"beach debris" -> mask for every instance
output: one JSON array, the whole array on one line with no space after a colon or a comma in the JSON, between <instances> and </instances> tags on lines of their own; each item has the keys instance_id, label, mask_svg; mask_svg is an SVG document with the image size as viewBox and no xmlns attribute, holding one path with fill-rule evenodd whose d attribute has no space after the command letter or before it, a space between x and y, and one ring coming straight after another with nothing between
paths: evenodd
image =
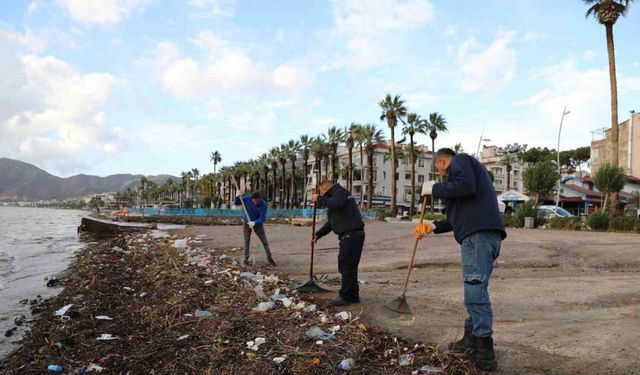
<instances>
[{"instance_id":1,"label":"beach debris","mask_svg":"<svg viewBox=\"0 0 640 375\"><path fill-rule=\"evenodd\" d=\"M349 312L345 311L342 311L336 314L335 313L335 317L340 319L344 321L350 319L351 314Z\"/></svg>"},{"instance_id":2,"label":"beach debris","mask_svg":"<svg viewBox=\"0 0 640 375\"><path fill-rule=\"evenodd\" d=\"M225 254L223 254L219 256L218 259L219 260L221 261L226 259L229 257Z\"/></svg>"},{"instance_id":3,"label":"beach debris","mask_svg":"<svg viewBox=\"0 0 640 375\"><path fill-rule=\"evenodd\" d=\"M177 341L181 341L189 337L191 335L187 334L185 335L183 335L177 338Z\"/></svg>"},{"instance_id":4,"label":"beach debris","mask_svg":"<svg viewBox=\"0 0 640 375\"><path fill-rule=\"evenodd\" d=\"M68 304L59 309L60 310L55 311L54 315L57 316L65 316L68 311L73 305L74 304Z\"/></svg>"},{"instance_id":5,"label":"beach debris","mask_svg":"<svg viewBox=\"0 0 640 375\"><path fill-rule=\"evenodd\" d=\"M267 301L269 302L262 302L258 304L258 306L253 308L252 311L257 312L264 312L274 308L275 307L275 303L271 301Z\"/></svg>"},{"instance_id":6,"label":"beach debris","mask_svg":"<svg viewBox=\"0 0 640 375\"><path fill-rule=\"evenodd\" d=\"M401 366L408 366L413 365L414 361L414 355L412 354L403 354L402 356L401 354L398 360L398 364Z\"/></svg>"},{"instance_id":7,"label":"beach debris","mask_svg":"<svg viewBox=\"0 0 640 375\"><path fill-rule=\"evenodd\" d=\"M260 346L266 342L266 339L263 337L256 337L256 339L252 341L249 341L245 344L247 344L247 348L252 350L254 351L258 351Z\"/></svg>"},{"instance_id":8,"label":"beach debris","mask_svg":"<svg viewBox=\"0 0 640 375\"><path fill-rule=\"evenodd\" d=\"M75 346L75 342L73 338L64 338L55 343L55 346L61 349L69 349L74 347Z\"/></svg>"},{"instance_id":9,"label":"beach debris","mask_svg":"<svg viewBox=\"0 0 640 375\"><path fill-rule=\"evenodd\" d=\"M250 281L256 281L257 279L257 275L251 272L246 271L241 273L240 272L240 277L241 277Z\"/></svg>"},{"instance_id":10,"label":"beach debris","mask_svg":"<svg viewBox=\"0 0 640 375\"><path fill-rule=\"evenodd\" d=\"M324 343L323 340L318 340L314 343L317 345L322 345Z\"/></svg>"},{"instance_id":11,"label":"beach debris","mask_svg":"<svg viewBox=\"0 0 640 375\"><path fill-rule=\"evenodd\" d=\"M182 248L180 249L188 248L187 239L176 239L173 245L174 248Z\"/></svg>"},{"instance_id":12,"label":"beach debris","mask_svg":"<svg viewBox=\"0 0 640 375\"><path fill-rule=\"evenodd\" d=\"M433 375L434 374L438 374L442 373L443 369L440 367L426 365L419 368L418 367L417 373L420 374L429 374Z\"/></svg>"},{"instance_id":13,"label":"beach debris","mask_svg":"<svg viewBox=\"0 0 640 375\"><path fill-rule=\"evenodd\" d=\"M49 364L47 368L47 371L52 372L57 372L55 373L61 372L63 371L63 367L59 365L53 364Z\"/></svg>"},{"instance_id":14,"label":"beach debris","mask_svg":"<svg viewBox=\"0 0 640 375\"><path fill-rule=\"evenodd\" d=\"M10 317L7 315L0 315L0 321L3 321L8 319Z\"/></svg>"},{"instance_id":15,"label":"beach debris","mask_svg":"<svg viewBox=\"0 0 640 375\"><path fill-rule=\"evenodd\" d=\"M329 340L333 340L337 337L336 336L330 333L326 332L320 328L316 326L314 326L307 331L306 335L310 338L314 339Z\"/></svg>"},{"instance_id":16,"label":"beach debris","mask_svg":"<svg viewBox=\"0 0 640 375\"><path fill-rule=\"evenodd\" d=\"M204 283L204 285L210 285L214 283L214 280L210 279L211 280L206 280Z\"/></svg>"},{"instance_id":17,"label":"beach debris","mask_svg":"<svg viewBox=\"0 0 640 375\"><path fill-rule=\"evenodd\" d=\"M337 366L337 368L343 370L347 371L352 370L355 365L355 360L351 358L349 358L342 360Z\"/></svg>"},{"instance_id":18,"label":"beach debris","mask_svg":"<svg viewBox=\"0 0 640 375\"><path fill-rule=\"evenodd\" d=\"M318 358L316 357L311 360L311 365L314 366L319 366L321 364L321 360Z\"/></svg>"},{"instance_id":19,"label":"beach debris","mask_svg":"<svg viewBox=\"0 0 640 375\"><path fill-rule=\"evenodd\" d=\"M146 296L147 294L148 296L148 292L143 292L139 294L140 299L141 298Z\"/></svg>"},{"instance_id":20,"label":"beach debris","mask_svg":"<svg viewBox=\"0 0 640 375\"><path fill-rule=\"evenodd\" d=\"M281 364L282 363L286 360L286 356L282 356L278 357L274 357L272 361L277 364Z\"/></svg>"},{"instance_id":21,"label":"beach debris","mask_svg":"<svg viewBox=\"0 0 640 375\"><path fill-rule=\"evenodd\" d=\"M154 239L160 239L169 238L171 237L169 233L162 231L158 230L154 230L149 233L149 237L153 238Z\"/></svg>"},{"instance_id":22,"label":"beach debris","mask_svg":"<svg viewBox=\"0 0 640 375\"><path fill-rule=\"evenodd\" d=\"M118 336L114 336L111 334L101 334L100 336L95 339L98 340L103 341L116 340L120 338Z\"/></svg>"},{"instance_id":23,"label":"beach debris","mask_svg":"<svg viewBox=\"0 0 640 375\"><path fill-rule=\"evenodd\" d=\"M17 328L18 327L14 327L10 329L6 331L5 330L5 335L6 337L10 337L16 332Z\"/></svg>"},{"instance_id":24,"label":"beach debris","mask_svg":"<svg viewBox=\"0 0 640 375\"><path fill-rule=\"evenodd\" d=\"M312 312L316 311L316 306L315 304L311 304L311 305L304 307L304 312Z\"/></svg>"},{"instance_id":25,"label":"beach debris","mask_svg":"<svg viewBox=\"0 0 640 375\"><path fill-rule=\"evenodd\" d=\"M26 305L29 301L29 299L23 299L18 302L21 304Z\"/></svg>"},{"instance_id":26,"label":"beach debris","mask_svg":"<svg viewBox=\"0 0 640 375\"><path fill-rule=\"evenodd\" d=\"M18 326L21 326L26 320L26 316L24 315L20 315L20 316L14 319L14 324Z\"/></svg>"},{"instance_id":27,"label":"beach debris","mask_svg":"<svg viewBox=\"0 0 640 375\"><path fill-rule=\"evenodd\" d=\"M367 332L368 330L366 326L361 322L360 322L357 324L357 328L363 331L363 332Z\"/></svg>"},{"instance_id":28,"label":"beach debris","mask_svg":"<svg viewBox=\"0 0 640 375\"><path fill-rule=\"evenodd\" d=\"M105 315L98 315L100 316L95 316L95 319L100 320L112 320L114 319L110 317Z\"/></svg>"},{"instance_id":29,"label":"beach debris","mask_svg":"<svg viewBox=\"0 0 640 375\"><path fill-rule=\"evenodd\" d=\"M123 287L124 290L128 292L133 292L136 290L130 287L125 287L127 286Z\"/></svg>"},{"instance_id":30,"label":"beach debris","mask_svg":"<svg viewBox=\"0 0 640 375\"><path fill-rule=\"evenodd\" d=\"M89 366L83 369L81 369L80 373L81 375L86 373L93 372L101 372L105 370L105 368L100 366L96 364L91 363Z\"/></svg>"},{"instance_id":31,"label":"beach debris","mask_svg":"<svg viewBox=\"0 0 640 375\"><path fill-rule=\"evenodd\" d=\"M328 322L328 319L326 315L325 314L321 314L320 317L320 322L324 324Z\"/></svg>"},{"instance_id":32,"label":"beach debris","mask_svg":"<svg viewBox=\"0 0 640 375\"><path fill-rule=\"evenodd\" d=\"M209 311L207 310L199 310L199 309L195 311L194 316L197 317L205 318L206 317L210 317L214 315Z\"/></svg>"},{"instance_id":33,"label":"beach debris","mask_svg":"<svg viewBox=\"0 0 640 375\"><path fill-rule=\"evenodd\" d=\"M340 325L336 325L330 328L329 329L330 333L335 335L335 333L339 331L341 328L341 326Z\"/></svg>"},{"instance_id":34,"label":"beach debris","mask_svg":"<svg viewBox=\"0 0 640 375\"><path fill-rule=\"evenodd\" d=\"M58 286L59 282L59 281L56 277L52 277L52 278L48 280L46 286L49 287L53 287Z\"/></svg>"}]
</instances>

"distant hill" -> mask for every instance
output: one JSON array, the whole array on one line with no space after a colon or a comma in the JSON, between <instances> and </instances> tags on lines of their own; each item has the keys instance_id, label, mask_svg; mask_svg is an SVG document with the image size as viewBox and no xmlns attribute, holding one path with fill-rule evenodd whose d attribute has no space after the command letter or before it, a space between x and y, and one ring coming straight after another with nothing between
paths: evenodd
<instances>
[{"instance_id":1,"label":"distant hill","mask_svg":"<svg viewBox=\"0 0 640 375\"><path fill-rule=\"evenodd\" d=\"M101 177L81 174L65 178L55 176L31 164L6 158L0 158L0 201L21 201L63 199L90 194L123 191L130 187L136 187L142 175L120 174ZM179 179L170 175L160 175L158 176L146 176L150 180L159 184L165 183L167 179Z\"/></svg>"}]
</instances>

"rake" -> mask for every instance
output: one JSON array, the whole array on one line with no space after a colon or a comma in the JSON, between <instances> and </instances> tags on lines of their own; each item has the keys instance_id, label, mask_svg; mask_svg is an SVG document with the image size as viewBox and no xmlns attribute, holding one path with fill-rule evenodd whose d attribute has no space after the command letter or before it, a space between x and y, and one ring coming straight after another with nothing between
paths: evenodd
<instances>
[{"instance_id":1,"label":"rake","mask_svg":"<svg viewBox=\"0 0 640 375\"><path fill-rule=\"evenodd\" d=\"M411 272L413 265L418 244L420 240L416 238L411 256L407 270L403 289L401 295L383 306L389 310L397 313L404 314L413 314L406 299L406 292ZM423 198L422 203L420 220L420 224L423 224L425 214L427 198L426 194Z\"/></svg>"},{"instance_id":2,"label":"rake","mask_svg":"<svg viewBox=\"0 0 640 375\"><path fill-rule=\"evenodd\" d=\"M316 224L316 219L317 205L314 201L312 204L312 225L310 261L309 279L294 289L303 291L316 292L327 292L330 291L318 285L315 281L313 269L314 260L314 256L315 242L314 240Z\"/></svg>"}]
</instances>

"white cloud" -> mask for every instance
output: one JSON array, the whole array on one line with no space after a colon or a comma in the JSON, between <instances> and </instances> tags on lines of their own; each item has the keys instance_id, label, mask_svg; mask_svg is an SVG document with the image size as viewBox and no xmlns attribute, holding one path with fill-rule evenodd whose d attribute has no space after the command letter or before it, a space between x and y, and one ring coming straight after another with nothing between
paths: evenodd
<instances>
[{"instance_id":1,"label":"white cloud","mask_svg":"<svg viewBox=\"0 0 640 375\"><path fill-rule=\"evenodd\" d=\"M330 44L336 40L343 45L345 50L328 57L329 62L322 64L321 71L337 69L344 67L355 70L365 70L392 62L396 59L401 48L403 36L421 28L434 19L435 15L433 6L429 0L380 0L376 1L358 0L332 1L334 9L334 24L325 36Z\"/></svg>"},{"instance_id":2,"label":"white cloud","mask_svg":"<svg viewBox=\"0 0 640 375\"><path fill-rule=\"evenodd\" d=\"M282 64L273 70L272 75L272 83L275 88L280 89L296 91L309 85L314 81L314 76L306 69L302 67L289 64Z\"/></svg>"},{"instance_id":3,"label":"white cloud","mask_svg":"<svg viewBox=\"0 0 640 375\"><path fill-rule=\"evenodd\" d=\"M0 26L0 38L15 42L25 47L32 52L42 52L53 46L58 46L66 48L75 48L75 41L66 33L62 32L61 30L48 28L42 29L32 29L31 27L27 26L23 32L14 31Z\"/></svg>"},{"instance_id":4,"label":"white cloud","mask_svg":"<svg viewBox=\"0 0 640 375\"><path fill-rule=\"evenodd\" d=\"M123 145L121 134L117 131L109 128L105 122L105 108L110 97L115 78L107 73L93 73L83 74L76 71L66 62L52 56L43 57L34 55L16 56L11 47L0 37L0 55L2 59L1 68L4 73L0 80L0 95L3 105L0 111L0 154L26 161L33 162L40 166L64 173L86 168L90 161L81 159L84 152L91 151L99 156L118 151Z\"/></svg>"},{"instance_id":5,"label":"white cloud","mask_svg":"<svg viewBox=\"0 0 640 375\"><path fill-rule=\"evenodd\" d=\"M588 60L593 60L597 55L595 51L591 50L587 50L582 54L583 59Z\"/></svg>"},{"instance_id":6,"label":"white cloud","mask_svg":"<svg viewBox=\"0 0 640 375\"><path fill-rule=\"evenodd\" d=\"M195 15L199 17L220 18L226 18L233 17L235 14L234 8L235 0L190 0L189 3L191 6L197 9L197 13Z\"/></svg>"},{"instance_id":7,"label":"white cloud","mask_svg":"<svg viewBox=\"0 0 640 375\"><path fill-rule=\"evenodd\" d=\"M66 9L75 21L88 25L110 25L118 23L134 11L143 9L151 0L102 0L98 1L86 0L57 0L58 4Z\"/></svg>"},{"instance_id":8,"label":"white cloud","mask_svg":"<svg viewBox=\"0 0 640 375\"><path fill-rule=\"evenodd\" d=\"M285 41L285 30L281 27L277 29L275 34L274 37L274 42L279 43L281 43Z\"/></svg>"},{"instance_id":9,"label":"white cloud","mask_svg":"<svg viewBox=\"0 0 640 375\"><path fill-rule=\"evenodd\" d=\"M530 41L542 39L544 36L543 34L536 32L529 31L524 34L523 41Z\"/></svg>"},{"instance_id":10,"label":"white cloud","mask_svg":"<svg viewBox=\"0 0 640 375\"><path fill-rule=\"evenodd\" d=\"M516 34L515 32L501 32L497 33L493 41L487 46L478 51L478 43L473 39L469 39L462 44L459 49L456 61L460 77L459 83L463 91L468 92L484 91L493 93L502 90L514 77L516 72L517 56L516 50L512 48L508 45L513 41Z\"/></svg>"},{"instance_id":11,"label":"white cloud","mask_svg":"<svg viewBox=\"0 0 640 375\"><path fill-rule=\"evenodd\" d=\"M447 24L445 28L442 33L442 37L445 38L449 38L457 35L457 26L453 24Z\"/></svg>"}]
</instances>

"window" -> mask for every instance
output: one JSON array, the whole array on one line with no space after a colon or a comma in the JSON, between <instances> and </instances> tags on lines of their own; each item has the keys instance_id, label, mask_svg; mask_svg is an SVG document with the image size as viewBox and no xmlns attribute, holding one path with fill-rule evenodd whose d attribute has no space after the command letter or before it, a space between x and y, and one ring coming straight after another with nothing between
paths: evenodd
<instances>
[{"instance_id":1,"label":"window","mask_svg":"<svg viewBox=\"0 0 640 375\"><path fill-rule=\"evenodd\" d=\"M501 179L497 179L496 178L495 183L497 186L501 186L503 185L503 181Z\"/></svg>"},{"instance_id":2,"label":"window","mask_svg":"<svg viewBox=\"0 0 640 375\"><path fill-rule=\"evenodd\" d=\"M513 187L516 188L517 188L518 184L517 185L517 181L513 181Z\"/></svg>"},{"instance_id":3,"label":"window","mask_svg":"<svg viewBox=\"0 0 640 375\"><path fill-rule=\"evenodd\" d=\"M406 157L402 159L402 164L404 165L408 165L409 161L409 159L410 158Z\"/></svg>"},{"instance_id":4,"label":"window","mask_svg":"<svg viewBox=\"0 0 640 375\"><path fill-rule=\"evenodd\" d=\"M513 176L519 176L520 171L518 169L514 169L513 172Z\"/></svg>"},{"instance_id":5,"label":"window","mask_svg":"<svg viewBox=\"0 0 640 375\"><path fill-rule=\"evenodd\" d=\"M374 182L377 181L377 174L375 170L373 172L373 180Z\"/></svg>"},{"instance_id":6,"label":"window","mask_svg":"<svg viewBox=\"0 0 640 375\"><path fill-rule=\"evenodd\" d=\"M424 175L418 175L417 178L417 182L420 183L424 183Z\"/></svg>"},{"instance_id":7,"label":"window","mask_svg":"<svg viewBox=\"0 0 640 375\"><path fill-rule=\"evenodd\" d=\"M383 173L383 180L386 180L386 171L381 172Z\"/></svg>"},{"instance_id":8,"label":"window","mask_svg":"<svg viewBox=\"0 0 640 375\"><path fill-rule=\"evenodd\" d=\"M399 173L395 173L395 178L397 182L399 179Z\"/></svg>"},{"instance_id":9,"label":"window","mask_svg":"<svg viewBox=\"0 0 640 375\"><path fill-rule=\"evenodd\" d=\"M384 186L382 186L382 195L386 195L386 187Z\"/></svg>"},{"instance_id":10,"label":"window","mask_svg":"<svg viewBox=\"0 0 640 375\"><path fill-rule=\"evenodd\" d=\"M373 163L373 166L377 166L377 157L374 156L372 160L373 161L372 165Z\"/></svg>"},{"instance_id":11,"label":"window","mask_svg":"<svg viewBox=\"0 0 640 375\"><path fill-rule=\"evenodd\" d=\"M411 180L411 175L410 173L406 173L405 176L405 180Z\"/></svg>"},{"instance_id":12,"label":"window","mask_svg":"<svg viewBox=\"0 0 640 375\"><path fill-rule=\"evenodd\" d=\"M418 161L418 167L425 167L425 159L419 158Z\"/></svg>"},{"instance_id":13,"label":"window","mask_svg":"<svg viewBox=\"0 0 640 375\"><path fill-rule=\"evenodd\" d=\"M498 167L494 167L493 169L493 173L496 174L501 174L503 173L503 169Z\"/></svg>"}]
</instances>

